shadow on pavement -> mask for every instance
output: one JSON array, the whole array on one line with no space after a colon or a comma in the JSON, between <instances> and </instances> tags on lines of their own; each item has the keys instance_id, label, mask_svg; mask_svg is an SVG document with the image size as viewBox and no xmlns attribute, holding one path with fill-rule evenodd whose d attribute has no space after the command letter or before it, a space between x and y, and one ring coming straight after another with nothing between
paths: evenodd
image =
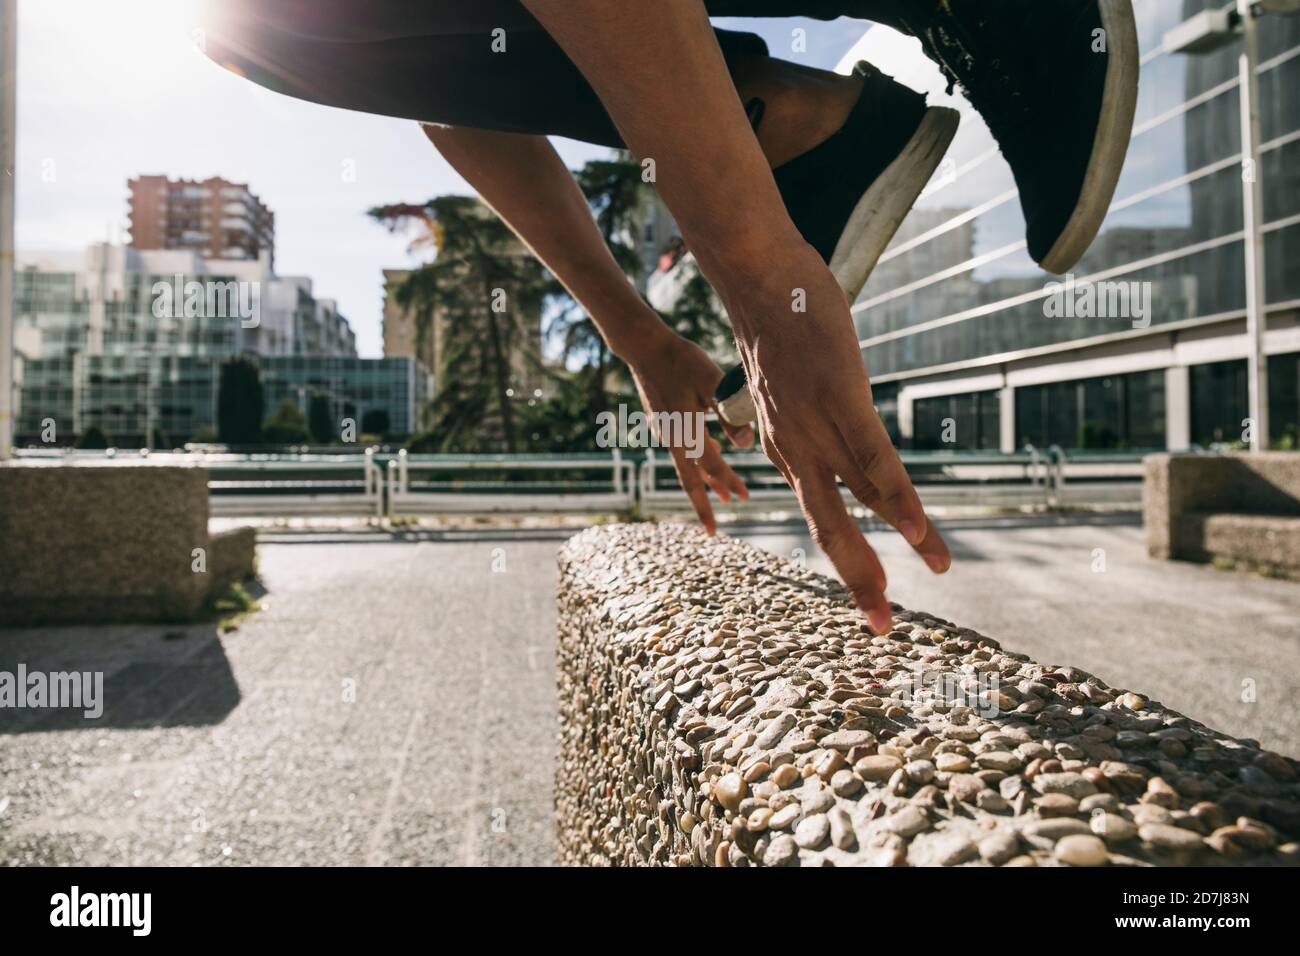
<instances>
[{"instance_id":1,"label":"shadow on pavement","mask_svg":"<svg viewBox=\"0 0 1300 956\"><path fill-rule=\"evenodd\" d=\"M242 699L214 621L200 624L173 626L162 625L38 628L0 632L0 679L13 688L21 671L27 676L26 702L32 701L32 674L52 688L56 683L50 675L79 673L84 690L74 697L75 706L47 706L51 703L67 704L74 684L61 681L64 691L57 702L50 691L43 706L16 706L8 700L0 709L0 735L57 731L211 725L221 722ZM86 715L100 709L99 717Z\"/></svg>"}]
</instances>

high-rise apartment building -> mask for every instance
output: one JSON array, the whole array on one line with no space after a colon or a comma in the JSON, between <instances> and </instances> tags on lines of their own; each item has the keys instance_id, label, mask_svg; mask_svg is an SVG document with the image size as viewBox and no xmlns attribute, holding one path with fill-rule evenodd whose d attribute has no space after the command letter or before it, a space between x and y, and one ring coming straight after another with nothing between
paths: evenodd
<instances>
[{"instance_id":1,"label":"high-rise apartment building","mask_svg":"<svg viewBox=\"0 0 1300 956\"><path fill-rule=\"evenodd\" d=\"M383 347L385 357L416 357L430 370L437 369L441 323L434 322L432 315L421 315L417 309L401 306L396 300L395 289L411 275L411 269L384 269L383 273L384 279L384 294L382 314Z\"/></svg>"},{"instance_id":2,"label":"high-rise apartment building","mask_svg":"<svg viewBox=\"0 0 1300 956\"><path fill-rule=\"evenodd\" d=\"M257 260L265 253L270 266L274 268L274 215L245 184L233 183L219 177L202 180L172 179L162 175L144 175L129 180L130 198L131 247L140 250L188 250L216 260Z\"/></svg>"}]
</instances>

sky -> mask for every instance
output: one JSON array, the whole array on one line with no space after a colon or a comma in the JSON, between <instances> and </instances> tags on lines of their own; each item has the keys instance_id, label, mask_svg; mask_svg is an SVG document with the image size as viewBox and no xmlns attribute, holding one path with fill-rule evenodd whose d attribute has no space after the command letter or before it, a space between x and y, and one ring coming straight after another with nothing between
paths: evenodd
<instances>
[{"instance_id":1,"label":"sky","mask_svg":"<svg viewBox=\"0 0 1300 956\"><path fill-rule=\"evenodd\" d=\"M392 235L364 215L369 206L472 190L438 155L412 122L325 107L274 94L224 71L201 54L194 41L196 0L19 0L17 195L16 241L19 251L79 250L96 241L126 242L128 234L127 180L142 173L192 179L216 176L247 184L276 215L276 272L311 277L317 297L334 298L356 332L360 355L381 356L382 269L415 265L402 236ZM861 21L741 20L717 20L718 25L757 32L767 40L773 55L831 69L867 28ZM556 146L571 168L609 153L605 148L557 139ZM795 29L802 29L805 49L794 49Z\"/></svg>"}]
</instances>

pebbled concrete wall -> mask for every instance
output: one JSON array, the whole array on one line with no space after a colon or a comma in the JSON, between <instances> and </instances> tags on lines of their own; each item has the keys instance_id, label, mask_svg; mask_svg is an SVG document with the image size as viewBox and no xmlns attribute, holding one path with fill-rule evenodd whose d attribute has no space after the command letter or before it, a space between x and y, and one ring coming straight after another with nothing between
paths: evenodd
<instances>
[{"instance_id":1,"label":"pebbled concrete wall","mask_svg":"<svg viewBox=\"0 0 1300 956\"><path fill-rule=\"evenodd\" d=\"M200 468L142 464L56 464L16 461L0 465L0 626L170 620L187 620L199 613L211 591L251 574L254 540L249 530L215 543L209 540L207 471ZM193 550L204 548L207 572L195 573Z\"/></svg>"},{"instance_id":2,"label":"pebbled concrete wall","mask_svg":"<svg viewBox=\"0 0 1300 956\"><path fill-rule=\"evenodd\" d=\"M594 527L572 538L561 551L558 624L560 740L555 789L560 859L569 865L1081 865L1293 863L1300 859L1300 763L1223 735L1144 697L1067 666L1034 662L969 629L896 606L894 631L873 636L837 582L740 542L680 525L635 524Z\"/></svg>"}]
</instances>

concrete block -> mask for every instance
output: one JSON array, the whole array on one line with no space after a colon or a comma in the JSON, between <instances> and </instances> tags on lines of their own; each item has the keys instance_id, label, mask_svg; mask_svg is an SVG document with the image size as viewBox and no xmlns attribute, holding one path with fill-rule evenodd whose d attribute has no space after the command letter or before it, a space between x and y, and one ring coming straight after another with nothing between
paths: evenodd
<instances>
[{"instance_id":1,"label":"concrete block","mask_svg":"<svg viewBox=\"0 0 1300 956\"><path fill-rule=\"evenodd\" d=\"M1207 561L1219 556L1259 563L1273 563L1270 554L1291 560L1289 518L1300 517L1300 453L1270 453L1210 455L1196 454L1165 454L1149 456L1144 461L1143 511L1148 553L1155 558ZM1207 521L1210 515L1256 516L1259 521ZM1248 553L1253 543L1263 546L1255 553ZM1300 570L1300 562L1290 566Z\"/></svg>"},{"instance_id":2,"label":"concrete block","mask_svg":"<svg viewBox=\"0 0 1300 956\"><path fill-rule=\"evenodd\" d=\"M247 563L248 540L240 539L237 546L221 545L214 556L209 542L207 472L202 468L135 463L54 463L19 461L0 465L0 627L63 623L96 623L190 619L201 611L216 576L232 575L240 561ZM198 548L207 573L195 573Z\"/></svg>"}]
</instances>

